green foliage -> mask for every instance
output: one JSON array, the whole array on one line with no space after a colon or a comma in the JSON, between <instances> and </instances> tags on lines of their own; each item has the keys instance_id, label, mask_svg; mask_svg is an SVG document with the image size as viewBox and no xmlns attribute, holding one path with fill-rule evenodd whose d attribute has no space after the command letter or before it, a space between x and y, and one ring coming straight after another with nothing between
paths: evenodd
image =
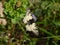
<instances>
[{"instance_id":1,"label":"green foliage","mask_svg":"<svg viewBox=\"0 0 60 45\"><path fill-rule=\"evenodd\" d=\"M5 10L4 10L5 14L6 14L7 18L11 19L11 22L14 23L14 24L20 21L19 20L21 20L24 16L26 12L26 10L28 5L28 1L26 0L19 1L19 0L10 0L11 1L5 2L4 6L5 6ZM17 3L21 3L21 4L17 4ZM18 5L19 7L15 6ZM20 7L19 5L21 5ZM19 1L19 2L18 1Z\"/></svg>"}]
</instances>

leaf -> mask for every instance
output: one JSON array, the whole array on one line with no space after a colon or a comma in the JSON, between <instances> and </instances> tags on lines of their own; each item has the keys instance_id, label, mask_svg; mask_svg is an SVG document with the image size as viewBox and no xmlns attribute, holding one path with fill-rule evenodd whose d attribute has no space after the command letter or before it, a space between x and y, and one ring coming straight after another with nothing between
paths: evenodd
<instances>
[{"instance_id":1,"label":"leaf","mask_svg":"<svg viewBox=\"0 0 60 45\"><path fill-rule=\"evenodd\" d=\"M55 21L57 22L53 22L56 26L60 26L60 21Z\"/></svg>"},{"instance_id":2,"label":"leaf","mask_svg":"<svg viewBox=\"0 0 60 45\"><path fill-rule=\"evenodd\" d=\"M17 23L16 19L13 19L11 20L13 24L16 24Z\"/></svg>"}]
</instances>

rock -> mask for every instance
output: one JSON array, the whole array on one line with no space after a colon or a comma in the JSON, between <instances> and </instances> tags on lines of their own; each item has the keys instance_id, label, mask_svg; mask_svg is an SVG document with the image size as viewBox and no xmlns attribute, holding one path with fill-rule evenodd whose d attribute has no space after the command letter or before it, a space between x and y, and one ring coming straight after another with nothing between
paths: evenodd
<instances>
[{"instance_id":1,"label":"rock","mask_svg":"<svg viewBox=\"0 0 60 45\"><path fill-rule=\"evenodd\" d=\"M1 1L0 4L0 17L4 17L3 11L4 9Z\"/></svg>"},{"instance_id":2,"label":"rock","mask_svg":"<svg viewBox=\"0 0 60 45\"><path fill-rule=\"evenodd\" d=\"M0 17L4 17L3 18L5 17L3 13L4 8L3 7L2 2L0 2ZM4 25L8 24L7 23L6 19L4 19L0 18L0 24Z\"/></svg>"}]
</instances>

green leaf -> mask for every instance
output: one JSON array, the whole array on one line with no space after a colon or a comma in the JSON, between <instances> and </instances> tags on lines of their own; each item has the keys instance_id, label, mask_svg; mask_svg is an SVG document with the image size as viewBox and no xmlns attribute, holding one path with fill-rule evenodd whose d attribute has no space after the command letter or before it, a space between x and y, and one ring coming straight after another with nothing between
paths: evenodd
<instances>
[{"instance_id":1,"label":"green leaf","mask_svg":"<svg viewBox=\"0 0 60 45\"><path fill-rule=\"evenodd\" d=\"M56 26L60 26L60 21L55 21L57 22L53 22Z\"/></svg>"}]
</instances>

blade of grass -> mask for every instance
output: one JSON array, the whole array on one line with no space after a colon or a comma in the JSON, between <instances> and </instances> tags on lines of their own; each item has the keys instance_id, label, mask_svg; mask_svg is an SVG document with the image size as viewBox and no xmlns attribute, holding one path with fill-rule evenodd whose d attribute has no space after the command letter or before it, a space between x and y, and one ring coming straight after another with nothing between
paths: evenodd
<instances>
[{"instance_id":1,"label":"blade of grass","mask_svg":"<svg viewBox=\"0 0 60 45\"><path fill-rule=\"evenodd\" d=\"M60 39L60 36L51 36L49 37L41 37L44 38L49 38L47 39L52 38L59 37Z\"/></svg>"},{"instance_id":2,"label":"blade of grass","mask_svg":"<svg viewBox=\"0 0 60 45\"><path fill-rule=\"evenodd\" d=\"M49 39L51 38L48 38L46 44L47 45L49 44Z\"/></svg>"},{"instance_id":3,"label":"blade of grass","mask_svg":"<svg viewBox=\"0 0 60 45\"><path fill-rule=\"evenodd\" d=\"M60 40L60 38L55 36L55 35L42 28L39 28L39 30L57 39L57 40ZM54 36L55 36L55 37Z\"/></svg>"},{"instance_id":4,"label":"blade of grass","mask_svg":"<svg viewBox=\"0 0 60 45\"><path fill-rule=\"evenodd\" d=\"M23 32L25 36L24 37L28 40L30 40L27 36L26 32L23 26L22 27L22 23L18 23L20 27L20 28Z\"/></svg>"},{"instance_id":5,"label":"blade of grass","mask_svg":"<svg viewBox=\"0 0 60 45\"><path fill-rule=\"evenodd\" d=\"M53 41L54 45L59 45L54 41Z\"/></svg>"}]
</instances>

